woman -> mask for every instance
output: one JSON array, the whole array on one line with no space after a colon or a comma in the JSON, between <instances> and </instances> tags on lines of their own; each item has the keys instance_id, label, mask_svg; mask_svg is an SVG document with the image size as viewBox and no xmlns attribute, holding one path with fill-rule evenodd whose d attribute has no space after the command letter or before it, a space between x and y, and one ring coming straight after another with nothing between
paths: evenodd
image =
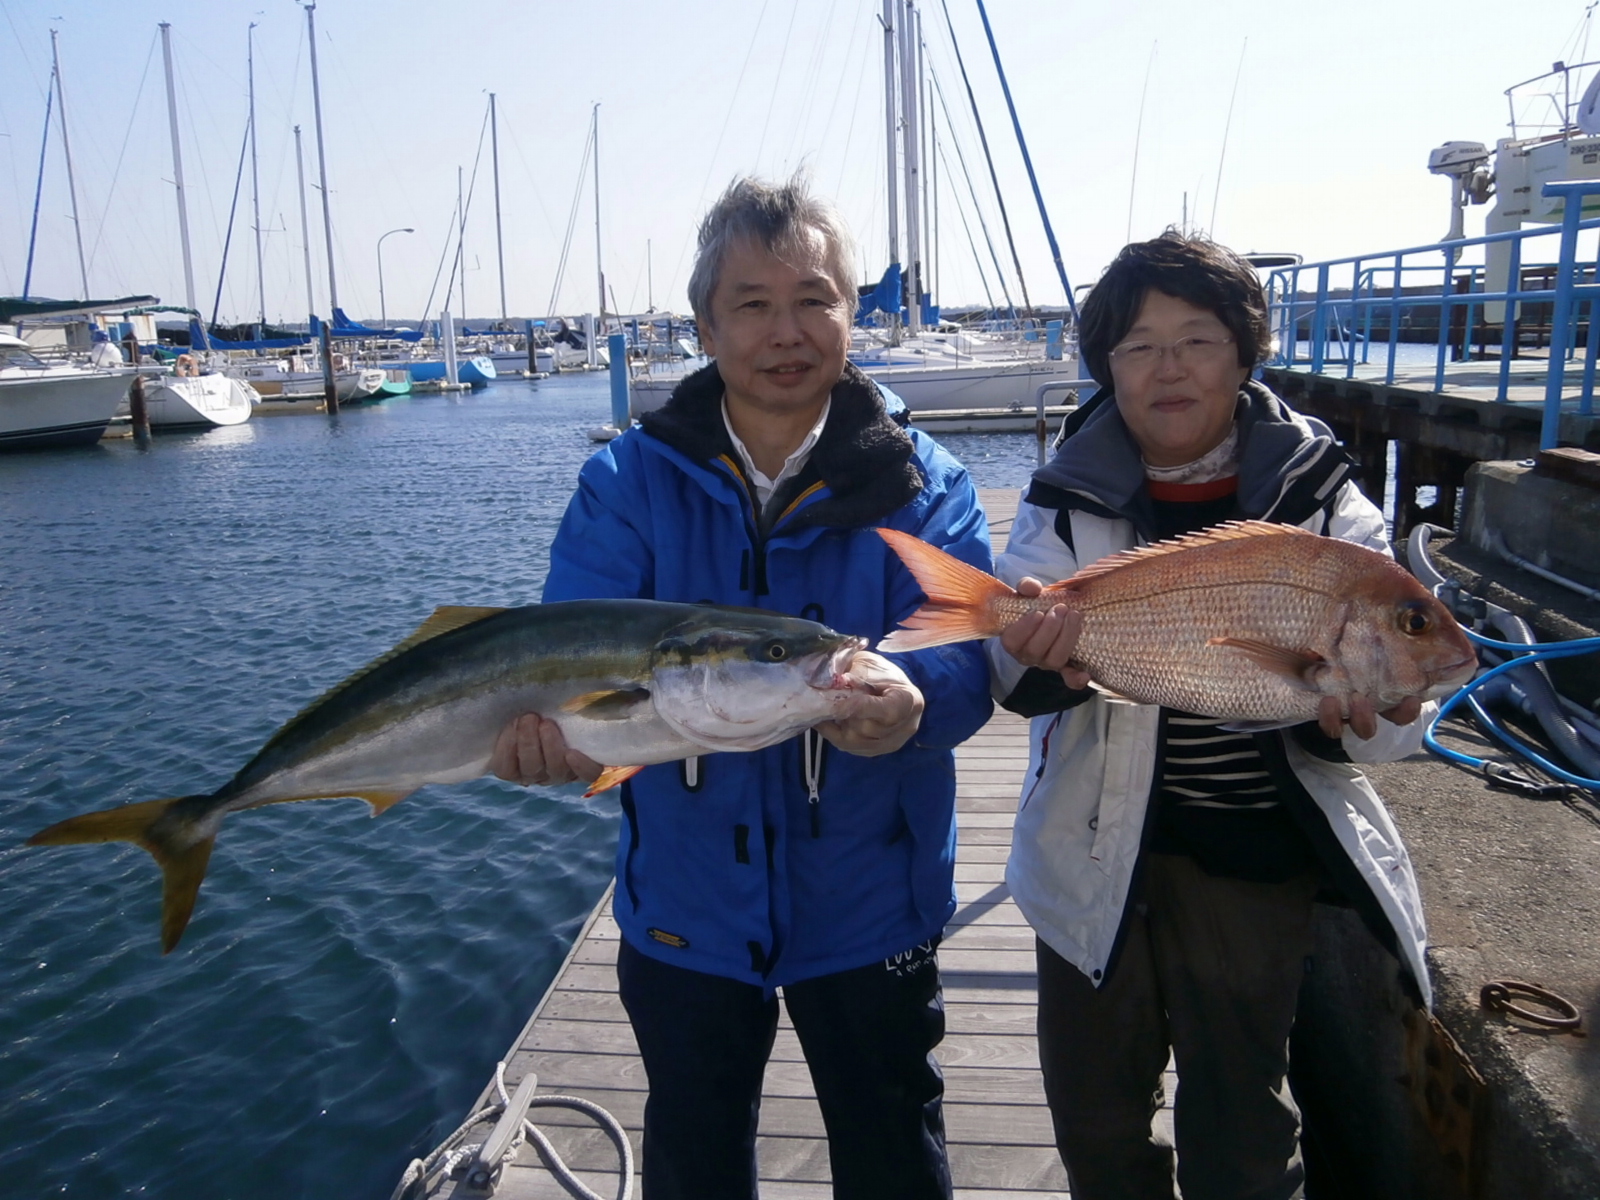
<instances>
[{"instance_id":1,"label":"woman","mask_svg":"<svg viewBox=\"0 0 1600 1200\"><path fill-rule=\"evenodd\" d=\"M1039 1040L1045 1087L1074 1199L1173 1197L1173 1150L1152 1140L1151 1121L1171 1048L1181 1083L1176 1104L1177 1176L1185 1200L1294 1197L1302 1193L1297 1110L1286 1086L1287 1044L1311 938L1312 896L1332 887L1358 907L1428 995L1420 901L1405 849L1381 803L1353 762L1394 760L1418 748L1427 708L1415 697L1380 715L1363 696L1352 701L1347 725L1331 697L1315 723L1262 734L1233 733L1194 713L1108 702L1069 664L1082 622L1062 606L1021 621L988 645L998 699L1033 720L1032 757L1008 866L1007 883L1038 936ZM1027 594L1108 554L1242 517L1289 523L1388 552L1383 516L1350 482L1350 464L1325 427L1296 413L1249 375L1270 348L1265 300L1253 269L1221 245L1173 232L1122 250L1082 307L1081 357L1103 389L1074 415L1058 456L1033 476L997 572Z\"/></svg>"}]
</instances>

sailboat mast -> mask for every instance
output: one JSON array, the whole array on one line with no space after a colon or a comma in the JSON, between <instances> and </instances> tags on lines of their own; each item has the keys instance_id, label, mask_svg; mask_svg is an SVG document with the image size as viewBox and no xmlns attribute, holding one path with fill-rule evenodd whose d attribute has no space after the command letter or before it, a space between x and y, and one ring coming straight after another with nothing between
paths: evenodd
<instances>
[{"instance_id":1,"label":"sailboat mast","mask_svg":"<svg viewBox=\"0 0 1600 1200\"><path fill-rule=\"evenodd\" d=\"M495 208L496 237L501 317L503 322L508 317L505 286L499 167L498 163L497 118L495 93L489 93L490 108L491 142Z\"/></svg>"},{"instance_id":2,"label":"sailboat mast","mask_svg":"<svg viewBox=\"0 0 1600 1200\"><path fill-rule=\"evenodd\" d=\"M598 324L594 332L594 340L597 340L604 326L605 300L605 283L602 262L602 251L600 217L600 185L598 131L598 110L600 106L598 102L593 107L592 119L595 225L595 234L597 285L599 295Z\"/></svg>"},{"instance_id":3,"label":"sailboat mast","mask_svg":"<svg viewBox=\"0 0 1600 1200\"><path fill-rule=\"evenodd\" d=\"M59 103L57 112L63 144L78 259L80 267L81 294L86 298L90 295L83 247L74 173L66 116L66 108L58 55L58 31L51 29L53 75L54 83Z\"/></svg>"},{"instance_id":4,"label":"sailboat mast","mask_svg":"<svg viewBox=\"0 0 1600 1200\"><path fill-rule=\"evenodd\" d=\"M464 168L458 165L458 241L456 270L459 284L460 312L464 322L468 316L465 298L465 280L464 247L466 212L464 197Z\"/></svg>"},{"instance_id":5,"label":"sailboat mast","mask_svg":"<svg viewBox=\"0 0 1600 1200\"><path fill-rule=\"evenodd\" d=\"M259 203L259 182L253 64L253 33L256 23L250 23L247 30L247 57L249 96L249 122L251 157L253 216L257 269L260 324L264 328L266 324L262 238Z\"/></svg>"},{"instance_id":6,"label":"sailboat mast","mask_svg":"<svg viewBox=\"0 0 1600 1200\"><path fill-rule=\"evenodd\" d=\"M22 295L22 299L27 299L30 293L31 277L35 254L37 231L48 142L48 137L55 96L55 90L53 86L47 90L47 105L41 141L38 172L36 179L36 190L31 221L29 244Z\"/></svg>"},{"instance_id":7,"label":"sailboat mast","mask_svg":"<svg viewBox=\"0 0 1600 1200\"><path fill-rule=\"evenodd\" d=\"M306 7L310 53L310 62L313 92L321 198L325 229L330 297L330 309L338 308L334 262L334 249L332 241L330 201L326 170L323 128L320 101L320 89L317 62L314 16L315 3L308 3Z\"/></svg>"},{"instance_id":8,"label":"sailboat mast","mask_svg":"<svg viewBox=\"0 0 1600 1200\"><path fill-rule=\"evenodd\" d=\"M919 85L917 78L917 56L914 41L915 10L913 0L902 0L900 39L901 79L901 99L904 110L903 131L903 156L905 175L905 206L907 241L906 284L908 323L911 333L918 333L922 329L921 308L921 233L920 220L921 186L918 132Z\"/></svg>"},{"instance_id":9,"label":"sailboat mast","mask_svg":"<svg viewBox=\"0 0 1600 1200\"><path fill-rule=\"evenodd\" d=\"M926 137L924 143L925 155L929 168L926 208L929 228L929 266L930 294L936 298L940 295L939 280L939 269L942 265L942 255L939 251L938 188L938 148L936 126L936 111L933 101L931 71L924 75L922 93L924 104ZM921 21L919 12L918 23L919 45L925 54L925 46L921 37Z\"/></svg>"},{"instance_id":10,"label":"sailboat mast","mask_svg":"<svg viewBox=\"0 0 1600 1200\"><path fill-rule=\"evenodd\" d=\"M197 310L185 191L183 175L170 41L170 24L162 21L159 25L162 41L172 154L187 307L192 310Z\"/></svg>"},{"instance_id":11,"label":"sailboat mast","mask_svg":"<svg viewBox=\"0 0 1600 1200\"><path fill-rule=\"evenodd\" d=\"M307 310L308 320L315 311L309 232L301 140L301 126L295 125L294 130L300 213L302 229L302 243L307 294Z\"/></svg>"},{"instance_id":12,"label":"sailboat mast","mask_svg":"<svg viewBox=\"0 0 1600 1200\"><path fill-rule=\"evenodd\" d=\"M899 265L899 239L897 177L898 163L896 143L898 132L896 113L896 97L898 89L895 74L895 9L897 0L883 0L882 20L884 37L884 90L886 125L887 167L886 173L888 224L888 244L889 266ZM898 311L891 315L891 327L898 327Z\"/></svg>"}]
</instances>

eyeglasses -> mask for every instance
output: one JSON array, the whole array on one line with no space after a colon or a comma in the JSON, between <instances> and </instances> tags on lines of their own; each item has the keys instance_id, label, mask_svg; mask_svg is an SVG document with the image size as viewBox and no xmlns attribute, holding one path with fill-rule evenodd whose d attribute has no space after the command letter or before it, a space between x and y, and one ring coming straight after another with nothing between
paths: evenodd
<instances>
[{"instance_id":1,"label":"eyeglasses","mask_svg":"<svg viewBox=\"0 0 1600 1200\"><path fill-rule=\"evenodd\" d=\"M1144 341L1125 342L1113 348L1108 354L1118 365L1135 370L1153 369L1170 350L1175 363L1182 365L1198 365L1216 363L1227 353L1234 340L1230 337L1190 336L1165 345Z\"/></svg>"}]
</instances>

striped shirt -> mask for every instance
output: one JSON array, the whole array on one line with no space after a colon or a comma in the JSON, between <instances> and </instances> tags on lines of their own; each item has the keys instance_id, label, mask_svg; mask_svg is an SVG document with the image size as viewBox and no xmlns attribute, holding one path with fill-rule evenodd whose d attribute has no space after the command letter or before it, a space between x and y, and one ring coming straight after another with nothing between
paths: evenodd
<instances>
[{"instance_id":1,"label":"striped shirt","mask_svg":"<svg viewBox=\"0 0 1600 1200\"><path fill-rule=\"evenodd\" d=\"M1212 875L1265 882L1282 881L1310 867L1316 859L1310 841L1284 804L1253 735L1222 730L1218 720L1172 709L1163 709L1164 753L1153 798L1153 828L1148 848L1153 852L1188 855ZM1190 483L1147 481L1158 538L1171 538L1240 516L1236 501L1237 477L1227 476Z\"/></svg>"}]
</instances>

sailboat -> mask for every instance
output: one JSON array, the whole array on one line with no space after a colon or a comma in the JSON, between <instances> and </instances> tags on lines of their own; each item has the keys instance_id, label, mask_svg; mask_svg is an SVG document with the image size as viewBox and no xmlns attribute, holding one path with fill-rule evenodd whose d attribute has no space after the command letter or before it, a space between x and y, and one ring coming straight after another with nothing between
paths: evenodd
<instances>
[{"instance_id":1,"label":"sailboat","mask_svg":"<svg viewBox=\"0 0 1600 1200\"><path fill-rule=\"evenodd\" d=\"M145 387L146 410L151 428L194 427L237 425L249 419L259 397L248 385L222 373L211 373L199 355L200 348L211 349L202 323L194 317L190 330L198 332L198 340L191 340L191 354L180 356L175 367L147 381ZM170 23L160 22L174 175L186 289L186 312L197 314L196 301L170 41ZM253 140L253 94L252 90L251 135Z\"/></svg>"},{"instance_id":2,"label":"sailboat","mask_svg":"<svg viewBox=\"0 0 1600 1200\"><path fill-rule=\"evenodd\" d=\"M888 319L883 327L856 326L849 359L873 379L894 391L905 403L914 421L929 429L1033 429L1042 388L1059 400L1071 395L1079 381L1078 361L1062 322L1030 322L1033 327L998 333L943 327L925 281L923 242L927 187L921 161L924 114L923 62L920 17L915 0L883 0L887 174L890 264L878 286L864 298L862 314L880 308ZM686 368L669 363L631 381L632 410L636 415L664 404ZM903 267L899 259L901 216L906 230L907 259ZM1052 416L1065 411L1059 404L1048 410Z\"/></svg>"},{"instance_id":3,"label":"sailboat","mask_svg":"<svg viewBox=\"0 0 1600 1200\"><path fill-rule=\"evenodd\" d=\"M998 335L941 327L926 279L923 251L924 217L928 210L927 177L921 160L926 112L920 13L915 0L883 0L889 238L891 265L871 298L887 313L886 329L857 328L850 360L902 398L915 420L920 413L986 410L1033 410L1040 386L1078 378L1076 355L1063 339L1060 322ZM904 326L900 299L899 221L896 164L903 170L907 259L903 280Z\"/></svg>"}]
</instances>

